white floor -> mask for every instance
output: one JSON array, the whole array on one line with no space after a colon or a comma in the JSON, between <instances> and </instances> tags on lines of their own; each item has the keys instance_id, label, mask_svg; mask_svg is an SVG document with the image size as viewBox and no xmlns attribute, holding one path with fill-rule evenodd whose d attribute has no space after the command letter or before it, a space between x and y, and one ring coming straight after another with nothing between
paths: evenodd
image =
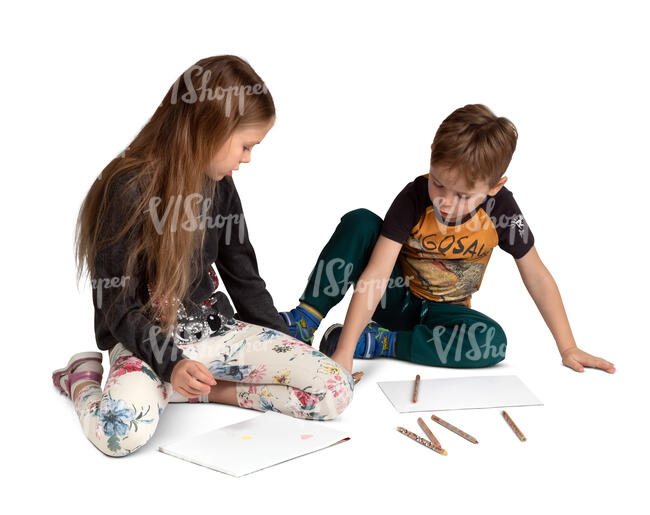
<instances>
[{"instance_id":1,"label":"white floor","mask_svg":"<svg viewBox=\"0 0 650 515\"><path fill-rule=\"evenodd\" d=\"M356 369L366 371L363 380L357 385L354 401L339 419L325 423L349 433L351 441L238 479L167 456L157 451L159 445L254 416L256 412L220 405L169 405L163 416L157 432L149 444L125 459L102 456L83 436L69 400L50 389L43 407L44 426L23 428L38 438L23 462L31 482L39 481L41 494L55 497L66 490L75 491L75 503L93 503L92 513L110 513L134 503L152 513L212 509L244 510L249 514L268 510L269 502L281 513L321 513L354 509L407 510L411 508L481 510L487 503L500 506L505 513L556 509L557 498L565 497L563 508L611 507L637 496L645 483L642 475L627 474L631 457L638 456L645 444L644 427L634 423L634 413L643 408L634 404L633 395L639 384L627 367L613 375L591 369L580 375L549 359L535 368L504 364L484 370L449 370L429 368L393 360L355 361ZM416 372L426 378L489 374L517 374L546 405L507 409L528 439L521 443L501 418L499 409L446 411L439 414L476 437L480 444L473 445L431 422L431 427L448 451L448 456L440 456L398 434L395 428L398 424L420 433L416 420L421 414L398 414L375 382L413 377Z\"/></svg>"},{"instance_id":2,"label":"white floor","mask_svg":"<svg viewBox=\"0 0 650 515\"><path fill-rule=\"evenodd\" d=\"M647 15L634 2L388 2L255 2L112 2L109 6L85 2L5 2L0 39L3 44L2 192L3 245L1 254L3 331L0 376L3 398L0 443L3 477L0 504L3 513L255 515L489 513L647 513L649 360L647 247L649 78ZM481 102L514 122L519 132L518 146L507 172L508 182L535 236L537 250L559 286L577 345L616 364L615 375L592 369L580 374L562 366L551 334L522 283L512 258L497 248L471 306L500 322L509 336L506 362L485 370L444 370L391 360L357 361L354 368L366 372L348 409L330 425L350 433L351 441L238 479L158 453L157 446L254 416L256 412L220 405L169 405L152 440L129 458L106 458L85 439L70 401L53 388L50 374L76 352L95 349L90 290L75 287L72 234L79 206L98 173L131 142L181 72L203 57L231 53L247 59L272 90L278 114L273 130L235 177L260 269L278 309L294 308L319 251L345 211L365 206L383 217L394 198L410 180L427 171L434 130L455 108ZM520 443L495 409L444 412L444 418L479 438L476 446L438 427L432 427L450 454L441 456L396 433L397 424L418 432L417 414L398 414L375 383L381 380L412 379L417 372L424 378L482 374L517 374L545 406L508 409L529 440ZM343 321L349 297L330 313L323 326Z\"/></svg>"}]
</instances>

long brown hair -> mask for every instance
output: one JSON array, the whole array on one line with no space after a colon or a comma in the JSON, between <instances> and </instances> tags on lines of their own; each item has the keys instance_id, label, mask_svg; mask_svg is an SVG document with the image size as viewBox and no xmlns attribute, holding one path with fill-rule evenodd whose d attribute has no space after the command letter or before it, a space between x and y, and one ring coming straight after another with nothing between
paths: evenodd
<instances>
[{"instance_id":1,"label":"long brown hair","mask_svg":"<svg viewBox=\"0 0 650 515\"><path fill-rule=\"evenodd\" d=\"M430 164L458 172L462 175L469 187L473 188L477 180L483 180L492 188L506 171L516 147L518 135L515 125L506 117L497 117L489 108L482 104L469 104L452 112L442 123L437 131L432 144Z\"/></svg>"},{"instance_id":2,"label":"long brown hair","mask_svg":"<svg viewBox=\"0 0 650 515\"><path fill-rule=\"evenodd\" d=\"M127 278L142 272L148 283L155 285L154 292L144 303L144 312L160 321L166 332L176 325L176 312L194 279L191 263L193 256L199 255L201 262L197 272L203 267L201 248L204 242L205 224L197 224L202 209L196 202L191 210L183 210L181 223L195 223L196 231L176 230L172 216L158 218L163 224L154 224L151 216L144 215L152 198L162 199L163 211L165 200L199 194L203 198L213 198L217 181L208 177L205 172L212 158L237 128L272 121L276 115L272 97L262 80L247 62L236 56L224 55L201 59L181 74L171 87L151 118L124 151L106 166L92 185L81 206L77 221L75 243L77 282L87 271L92 279L96 278L96 258L101 250L124 238L129 242L124 273ZM129 171L134 175L121 185L123 197L136 199L128 208L127 222L107 237L103 237L110 222L107 218L109 188Z\"/></svg>"}]
</instances>

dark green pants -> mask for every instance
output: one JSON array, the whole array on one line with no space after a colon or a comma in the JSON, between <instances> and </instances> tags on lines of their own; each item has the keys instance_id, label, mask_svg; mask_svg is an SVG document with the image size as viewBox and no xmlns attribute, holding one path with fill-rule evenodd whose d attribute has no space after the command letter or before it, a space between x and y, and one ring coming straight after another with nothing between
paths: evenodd
<instances>
[{"instance_id":1,"label":"dark green pants","mask_svg":"<svg viewBox=\"0 0 650 515\"><path fill-rule=\"evenodd\" d=\"M396 263L383 296L372 317L380 326L397 332L395 351L397 358L425 365L468 368L490 366L504 359L507 341L505 333L499 324L482 313L462 305L430 301L413 295L405 284L400 265ZM358 209L345 214L331 237L321 252L300 300L316 309L324 316L344 297L347 289L354 285L367 265L381 229L382 219L368 209Z\"/></svg>"}]
</instances>

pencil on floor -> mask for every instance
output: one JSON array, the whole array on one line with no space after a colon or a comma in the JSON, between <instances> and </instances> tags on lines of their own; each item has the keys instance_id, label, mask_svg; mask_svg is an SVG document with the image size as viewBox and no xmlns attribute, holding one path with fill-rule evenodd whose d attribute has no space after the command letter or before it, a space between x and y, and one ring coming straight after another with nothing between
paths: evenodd
<instances>
[{"instance_id":1,"label":"pencil on floor","mask_svg":"<svg viewBox=\"0 0 650 515\"><path fill-rule=\"evenodd\" d=\"M419 391L420 379L420 375L418 374L415 379L413 397L412 402L416 404L418 396Z\"/></svg>"},{"instance_id":2,"label":"pencil on floor","mask_svg":"<svg viewBox=\"0 0 650 515\"><path fill-rule=\"evenodd\" d=\"M478 442L474 437L456 427L449 423L441 419L435 415L431 415L431 419L444 427L457 434L463 438L473 443L477 444Z\"/></svg>"},{"instance_id":3,"label":"pencil on floor","mask_svg":"<svg viewBox=\"0 0 650 515\"><path fill-rule=\"evenodd\" d=\"M402 427L398 426L397 430L404 435L438 453L443 455L447 455L447 451L438 446L436 446L431 442L408 430Z\"/></svg>"},{"instance_id":4,"label":"pencil on floor","mask_svg":"<svg viewBox=\"0 0 650 515\"><path fill-rule=\"evenodd\" d=\"M504 409L502 412L503 417L519 439L521 440L519 441L526 441L526 438L518 427Z\"/></svg>"},{"instance_id":5,"label":"pencil on floor","mask_svg":"<svg viewBox=\"0 0 650 515\"><path fill-rule=\"evenodd\" d=\"M440 443L429 428L425 423L423 419L421 417L417 419L417 421L421 428L428 437L431 442L435 445L439 447L441 447Z\"/></svg>"}]
</instances>

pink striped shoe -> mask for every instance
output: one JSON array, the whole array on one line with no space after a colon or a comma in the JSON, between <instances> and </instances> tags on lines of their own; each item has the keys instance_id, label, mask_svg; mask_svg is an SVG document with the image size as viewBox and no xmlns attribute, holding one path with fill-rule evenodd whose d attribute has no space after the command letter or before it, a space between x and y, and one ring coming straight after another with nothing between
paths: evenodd
<instances>
[{"instance_id":1,"label":"pink striped shoe","mask_svg":"<svg viewBox=\"0 0 650 515\"><path fill-rule=\"evenodd\" d=\"M83 352L72 355L66 367L55 370L52 374L52 379L55 387L62 393L71 398L71 387L80 380L98 381L101 385L103 370L101 363L103 355L99 352Z\"/></svg>"}]
</instances>

